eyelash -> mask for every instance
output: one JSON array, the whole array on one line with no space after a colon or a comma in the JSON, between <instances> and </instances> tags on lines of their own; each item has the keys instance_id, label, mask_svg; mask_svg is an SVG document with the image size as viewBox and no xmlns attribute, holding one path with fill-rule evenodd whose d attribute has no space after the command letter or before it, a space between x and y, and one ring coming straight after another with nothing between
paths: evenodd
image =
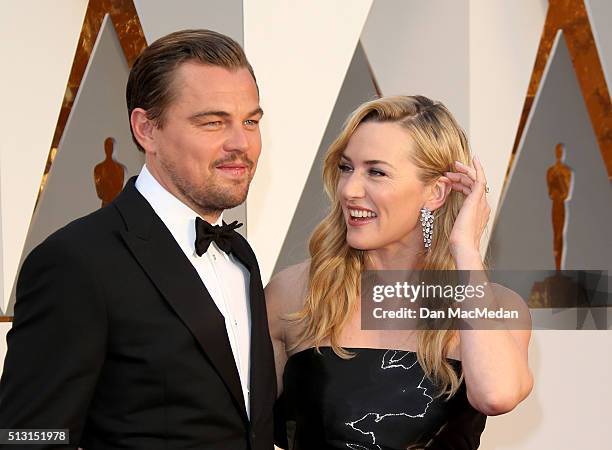
<instances>
[{"instance_id":1,"label":"eyelash","mask_svg":"<svg viewBox=\"0 0 612 450\"><path fill-rule=\"evenodd\" d=\"M370 169L369 172L372 175L376 177L382 177L387 176L385 175L387 174L380 170L376 169ZM342 163L341 163L337 165L340 171L340 172L345 173L352 169L349 165Z\"/></svg>"},{"instance_id":2,"label":"eyelash","mask_svg":"<svg viewBox=\"0 0 612 450\"><path fill-rule=\"evenodd\" d=\"M383 177L387 175L384 172L377 169L370 169L370 173L373 174L377 175L375 176L379 176Z\"/></svg>"},{"instance_id":3,"label":"eyelash","mask_svg":"<svg viewBox=\"0 0 612 450\"><path fill-rule=\"evenodd\" d=\"M202 124L202 126L207 127L218 127L222 125L224 123L221 121L209 121L211 122L206 122ZM247 126L253 126L253 127L258 125L259 121L254 119L249 119L242 122Z\"/></svg>"}]
</instances>

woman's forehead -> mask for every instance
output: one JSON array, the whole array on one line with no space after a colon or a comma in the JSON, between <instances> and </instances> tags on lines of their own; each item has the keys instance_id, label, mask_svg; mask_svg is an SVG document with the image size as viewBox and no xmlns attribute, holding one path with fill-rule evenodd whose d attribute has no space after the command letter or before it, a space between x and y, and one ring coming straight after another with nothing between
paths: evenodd
<instances>
[{"instance_id":1,"label":"woman's forehead","mask_svg":"<svg viewBox=\"0 0 612 450\"><path fill-rule=\"evenodd\" d=\"M342 155L352 160L360 161L379 160L386 160L399 162L407 160L412 148L414 142L407 130L397 123L387 122L366 122L359 125L351 137Z\"/></svg>"}]
</instances>

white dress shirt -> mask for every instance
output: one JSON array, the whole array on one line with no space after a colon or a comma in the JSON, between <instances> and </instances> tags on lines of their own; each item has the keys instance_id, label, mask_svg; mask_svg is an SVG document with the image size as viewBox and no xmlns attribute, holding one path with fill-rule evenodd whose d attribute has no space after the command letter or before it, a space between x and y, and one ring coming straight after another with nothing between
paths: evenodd
<instances>
[{"instance_id":1,"label":"white dress shirt","mask_svg":"<svg viewBox=\"0 0 612 450\"><path fill-rule=\"evenodd\" d=\"M233 256L221 251L213 241L207 251L200 257L195 252L195 218L199 215L161 186L144 165L136 181L136 188L143 195L166 226L187 258L196 270L218 309L224 318L228 337L240 378L247 414L250 414L249 392L250 368L250 335L251 329L249 293L250 272ZM213 225L222 225L222 216Z\"/></svg>"}]
</instances>

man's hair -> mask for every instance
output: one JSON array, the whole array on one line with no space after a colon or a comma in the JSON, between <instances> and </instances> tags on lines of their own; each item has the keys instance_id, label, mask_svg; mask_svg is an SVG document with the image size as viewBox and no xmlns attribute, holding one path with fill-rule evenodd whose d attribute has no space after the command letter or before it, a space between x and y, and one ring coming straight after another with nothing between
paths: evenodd
<instances>
[{"instance_id":1,"label":"man's hair","mask_svg":"<svg viewBox=\"0 0 612 450\"><path fill-rule=\"evenodd\" d=\"M231 70L247 68L256 82L253 70L243 50L239 44L228 36L209 30L181 30L167 35L155 41L138 56L130 72L126 90L126 99L129 119L134 108L143 108L147 113L147 117L153 121L157 127L162 127L164 122L164 113L167 107L177 94L173 88L174 73L180 65L186 62L197 62L202 64L221 67ZM132 137L139 150L144 152L143 147L137 141L130 123Z\"/></svg>"}]
</instances>

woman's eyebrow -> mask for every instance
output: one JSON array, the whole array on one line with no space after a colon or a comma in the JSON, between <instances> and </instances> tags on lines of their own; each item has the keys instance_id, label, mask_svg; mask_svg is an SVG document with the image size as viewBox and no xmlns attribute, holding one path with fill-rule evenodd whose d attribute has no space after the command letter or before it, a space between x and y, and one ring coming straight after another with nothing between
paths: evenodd
<instances>
[{"instance_id":1,"label":"woman's eyebrow","mask_svg":"<svg viewBox=\"0 0 612 450\"><path fill-rule=\"evenodd\" d=\"M393 168L393 165L388 162L381 160L367 160L369 161L364 161L364 164L368 165L372 165L381 164L386 165L392 168ZM343 154L342 153L341 158L347 160L348 162L352 162L350 158Z\"/></svg>"}]
</instances>

